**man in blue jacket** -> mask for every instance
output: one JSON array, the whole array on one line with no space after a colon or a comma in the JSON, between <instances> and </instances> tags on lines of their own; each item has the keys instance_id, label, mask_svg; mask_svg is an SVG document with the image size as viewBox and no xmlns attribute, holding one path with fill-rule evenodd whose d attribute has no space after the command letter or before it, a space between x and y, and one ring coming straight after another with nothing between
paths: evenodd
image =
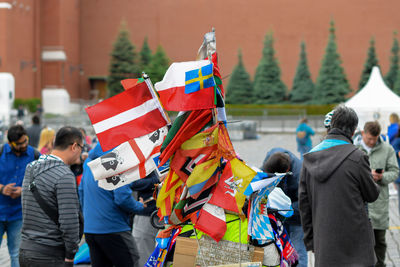
<instances>
[{"instance_id":1,"label":"man in blue jacket","mask_svg":"<svg viewBox=\"0 0 400 267\"><path fill-rule=\"evenodd\" d=\"M21 188L26 166L35 159L35 152L34 148L28 145L28 137L24 127L20 125L10 126L7 136L9 143L3 145L0 149L0 246L4 232L7 232L7 242L11 260L11 266L14 267L19 266L19 262L18 257L21 238L22 218L21 193ZM40 154L36 152L38 157Z\"/></svg>"},{"instance_id":2,"label":"man in blue jacket","mask_svg":"<svg viewBox=\"0 0 400 267\"><path fill-rule=\"evenodd\" d=\"M86 241L90 250L91 263L93 267L102 266L102 267L113 266L137 266L137 262L139 258L136 245L131 232L130 214L142 211L144 209L143 200L137 201L133 198L131 189L129 185L121 187L112 191L108 191L98 187L98 182L94 178L87 164L91 161L105 154L98 143L89 153L89 157L85 162L83 168L83 175L78 191L84 217L84 230Z\"/></svg>"},{"instance_id":3,"label":"man in blue jacket","mask_svg":"<svg viewBox=\"0 0 400 267\"><path fill-rule=\"evenodd\" d=\"M267 154L264 160L262 168L263 171L270 170L276 170L281 169L280 173L290 171L293 175L287 175L278 185L291 200L294 211L293 215L285 220L284 225L295 248L299 255L299 267L307 267L307 252L303 240L303 230L301 225L298 201L298 191L299 181L302 163L293 153L285 149L277 147L270 150Z\"/></svg>"}]
</instances>

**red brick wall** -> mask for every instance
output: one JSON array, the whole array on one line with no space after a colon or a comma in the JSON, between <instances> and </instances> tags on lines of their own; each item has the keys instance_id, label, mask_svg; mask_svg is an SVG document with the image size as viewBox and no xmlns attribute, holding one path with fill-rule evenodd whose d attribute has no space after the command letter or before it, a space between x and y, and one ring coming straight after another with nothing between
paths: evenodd
<instances>
[{"instance_id":1,"label":"red brick wall","mask_svg":"<svg viewBox=\"0 0 400 267\"><path fill-rule=\"evenodd\" d=\"M172 61L185 61L194 59L204 33L215 27L217 36L217 46L220 56L220 63L223 76L230 74L237 61L237 50L241 47L245 65L252 77L259 62L265 34L269 31L274 31L276 54L282 70L282 78L290 89L299 57L299 44L302 39L306 41L309 64L313 80L317 77L328 38L329 21L332 17L336 23L338 48L347 75L353 89L357 88L371 36L375 36L378 58L384 74L388 71L393 30L399 30L400 18L397 13L400 7L400 2L396 0L386 0L384 4L376 0L327 0L323 1L311 0L254 0L250 1L228 0L206 0L198 1L176 0L149 0L143 1L121 0L9 0L10 4L16 2L11 10L0 10L0 71L13 73L16 80L16 97L40 97L40 90L49 85L64 86L70 93L72 98L89 98L89 87L88 76L107 76L110 54L122 20L125 21L131 33L131 39L139 52L146 35L153 52L160 43ZM62 73L62 63L57 67L40 62L41 49L47 46L61 46L68 56ZM31 65L21 70L20 61L35 62L38 70L34 73ZM79 75L79 64L83 65L84 76Z\"/></svg>"},{"instance_id":2,"label":"red brick wall","mask_svg":"<svg viewBox=\"0 0 400 267\"><path fill-rule=\"evenodd\" d=\"M269 31L274 31L276 54L281 66L283 79L290 89L299 58L300 42L303 38L306 42L310 69L314 80L317 76L328 39L329 22L332 17L336 23L338 50L341 55L346 73L353 89L357 87L371 37L375 37L378 56L384 74L388 69L393 30L399 30L400 18L397 14L400 6L400 1L389 0L384 3L374 0L329 0L325 1L307 0L255 0L251 1L229 0L206 0L202 1L168 0L128 1L86 0L81 2L82 6L81 21L81 57L87 75L106 75L112 43L115 39L121 20L125 19L131 32L131 39L140 51L144 36L148 36L150 45L154 52L159 43L165 48L168 55L173 61L184 61L193 59L202 40L203 33L210 30L213 25L216 29L217 45L220 56L220 62L223 76L229 74L237 62L237 49L242 48L244 63L252 77L260 59L265 34Z\"/></svg>"}]
</instances>

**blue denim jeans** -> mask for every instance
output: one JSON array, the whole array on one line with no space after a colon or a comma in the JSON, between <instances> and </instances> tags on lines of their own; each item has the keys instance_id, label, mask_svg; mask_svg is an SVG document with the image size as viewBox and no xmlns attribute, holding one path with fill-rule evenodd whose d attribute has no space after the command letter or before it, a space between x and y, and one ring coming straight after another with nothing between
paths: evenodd
<instances>
[{"instance_id":1,"label":"blue denim jeans","mask_svg":"<svg viewBox=\"0 0 400 267\"><path fill-rule=\"evenodd\" d=\"M284 226L289 235L291 241L299 256L299 263L296 267L307 267L308 263L308 257L306 249L304 244L303 237L304 233L301 225L285 224L284 225Z\"/></svg>"},{"instance_id":2,"label":"blue denim jeans","mask_svg":"<svg viewBox=\"0 0 400 267\"><path fill-rule=\"evenodd\" d=\"M3 235L6 231L7 236L7 240L8 250L10 255L11 261L11 267L19 267L19 261L18 257L19 253L19 249L21 241L21 237L22 219L21 220L7 221L0 221L0 246L1 244Z\"/></svg>"}]
</instances>

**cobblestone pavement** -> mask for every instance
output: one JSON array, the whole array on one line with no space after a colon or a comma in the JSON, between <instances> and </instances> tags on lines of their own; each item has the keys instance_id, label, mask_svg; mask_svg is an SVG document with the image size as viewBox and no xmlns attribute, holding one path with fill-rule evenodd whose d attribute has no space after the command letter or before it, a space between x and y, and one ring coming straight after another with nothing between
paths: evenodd
<instances>
[{"instance_id":1,"label":"cobblestone pavement","mask_svg":"<svg viewBox=\"0 0 400 267\"><path fill-rule=\"evenodd\" d=\"M260 134L258 139L251 140L235 141L233 143L235 149L239 156L247 162L251 166L260 167L268 150L274 147L283 147L293 152L297 155L299 155L296 149L295 134L283 133L285 134ZM387 232L387 241L388 245L386 263L388 267L393 267L400 266L400 221L397 197L397 194L391 194L390 203L390 228ZM4 238L0 250L0 267L10 267L9 258ZM313 137L313 146L319 143L321 139L321 135L317 135ZM312 257L310 254L310 262L309 266L312 266Z\"/></svg>"}]
</instances>

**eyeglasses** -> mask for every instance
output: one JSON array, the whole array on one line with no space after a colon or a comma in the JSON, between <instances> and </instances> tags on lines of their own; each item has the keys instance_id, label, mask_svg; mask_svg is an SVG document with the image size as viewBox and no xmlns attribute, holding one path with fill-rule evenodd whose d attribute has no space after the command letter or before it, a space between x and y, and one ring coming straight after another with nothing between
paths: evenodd
<instances>
[{"instance_id":1,"label":"eyeglasses","mask_svg":"<svg viewBox=\"0 0 400 267\"><path fill-rule=\"evenodd\" d=\"M81 148L82 151L84 148L84 147L78 143L75 144Z\"/></svg>"},{"instance_id":2,"label":"eyeglasses","mask_svg":"<svg viewBox=\"0 0 400 267\"><path fill-rule=\"evenodd\" d=\"M15 147L23 146L24 145L28 143L29 142L29 138L30 137L26 136L25 140L21 142L11 142L11 144Z\"/></svg>"}]
</instances>

